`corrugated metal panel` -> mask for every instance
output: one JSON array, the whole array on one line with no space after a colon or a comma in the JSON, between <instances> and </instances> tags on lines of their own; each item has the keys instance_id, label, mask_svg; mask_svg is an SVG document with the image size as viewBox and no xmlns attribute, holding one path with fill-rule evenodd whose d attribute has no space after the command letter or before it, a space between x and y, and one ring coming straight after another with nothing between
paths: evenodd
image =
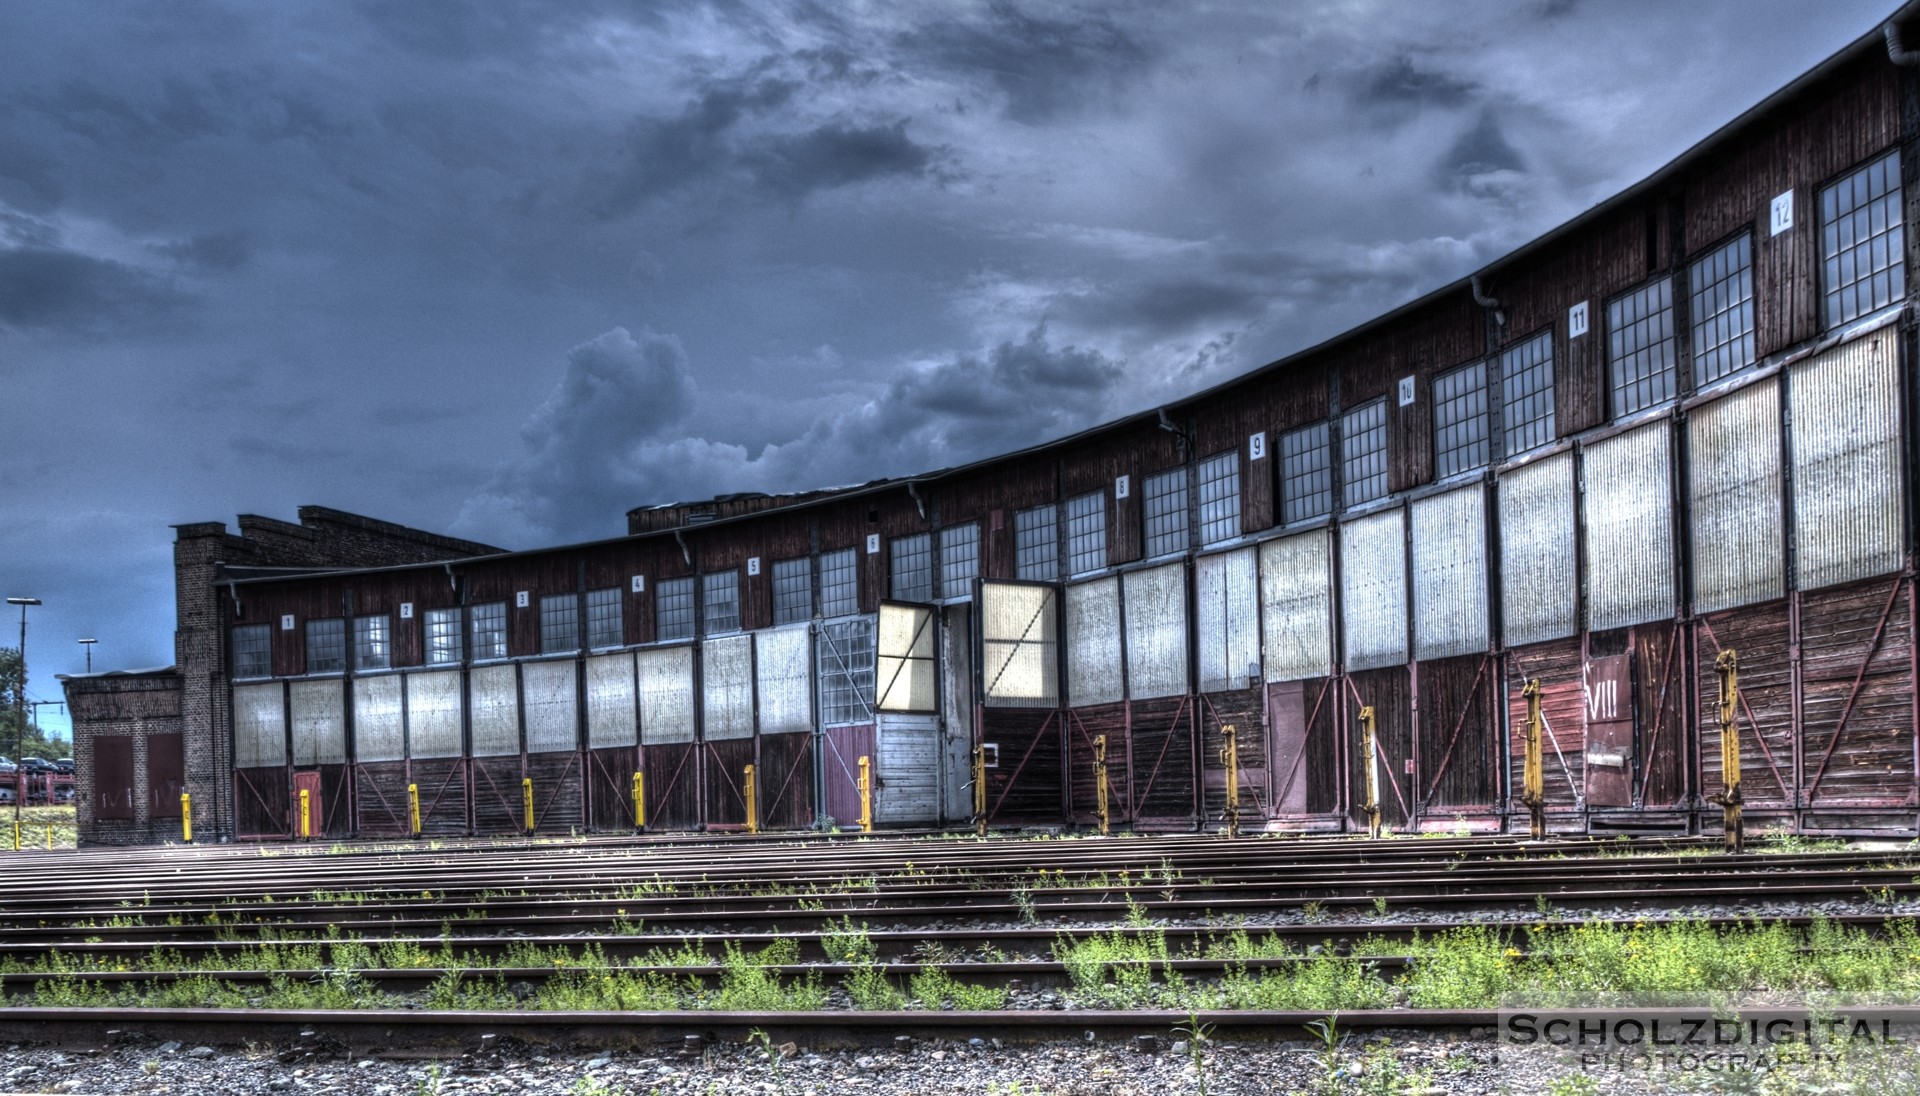
<instances>
[{"instance_id":1,"label":"corrugated metal panel","mask_svg":"<svg viewBox=\"0 0 1920 1096\"><path fill-rule=\"evenodd\" d=\"M1196 563L1196 621L1198 668L1201 692L1212 692L1244 689L1260 681L1260 605L1255 548L1199 557Z\"/></svg>"},{"instance_id":2,"label":"corrugated metal panel","mask_svg":"<svg viewBox=\"0 0 1920 1096\"><path fill-rule=\"evenodd\" d=\"M648 745L686 743L694 741L693 668L691 646L639 651L636 656L641 702L641 733L643 743Z\"/></svg>"},{"instance_id":3,"label":"corrugated metal panel","mask_svg":"<svg viewBox=\"0 0 1920 1096\"><path fill-rule=\"evenodd\" d=\"M1260 547L1260 573L1265 670L1267 681L1285 681L1328 676L1333 672L1332 631L1332 594L1330 536L1329 530L1316 531L1265 542Z\"/></svg>"},{"instance_id":4,"label":"corrugated metal panel","mask_svg":"<svg viewBox=\"0 0 1920 1096\"><path fill-rule=\"evenodd\" d=\"M1120 582L1116 576L1066 587L1066 624L1068 703L1074 707L1116 702L1124 697L1120 619Z\"/></svg>"},{"instance_id":5,"label":"corrugated metal panel","mask_svg":"<svg viewBox=\"0 0 1920 1096\"><path fill-rule=\"evenodd\" d=\"M937 708L934 616L931 607L883 603L879 610L876 655L876 707L882 710L900 712L930 712Z\"/></svg>"},{"instance_id":6,"label":"corrugated metal panel","mask_svg":"<svg viewBox=\"0 0 1920 1096\"><path fill-rule=\"evenodd\" d=\"M1673 617L1676 608L1672 544L1670 430L1662 420L1585 447L1583 455L1583 509L1587 574L1587 628L1598 631Z\"/></svg>"},{"instance_id":7,"label":"corrugated metal panel","mask_svg":"<svg viewBox=\"0 0 1920 1096\"><path fill-rule=\"evenodd\" d=\"M1502 474L1497 485L1501 552L1500 581L1504 646L1512 648L1575 635L1578 629L1574 456L1569 450Z\"/></svg>"},{"instance_id":8,"label":"corrugated metal panel","mask_svg":"<svg viewBox=\"0 0 1920 1096\"><path fill-rule=\"evenodd\" d=\"M521 668L525 709L527 753L571 751L578 748L578 702L576 680L576 662L569 660L524 663Z\"/></svg>"},{"instance_id":9,"label":"corrugated metal panel","mask_svg":"<svg viewBox=\"0 0 1920 1096\"><path fill-rule=\"evenodd\" d=\"M762 734L809 732L813 726L809 629L804 626L765 630L755 633L756 671L759 695L759 729Z\"/></svg>"},{"instance_id":10,"label":"corrugated metal panel","mask_svg":"<svg viewBox=\"0 0 1920 1096\"><path fill-rule=\"evenodd\" d=\"M1135 700L1183 694L1188 692L1188 648L1185 567L1180 563L1124 574L1126 652L1129 696Z\"/></svg>"},{"instance_id":11,"label":"corrugated metal panel","mask_svg":"<svg viewBox=\"0 0 1920 1096\"><path fill-rule=\"evenodd\" d=\"M1794 529L1797 587L1807 591L1891 572L1900 568L1903 542L1900 529L1904 480L1899 441L1899 378L1894 328L1885 328L1792 367L1788 381L1792 419Z\"/></svg>"},{"instance_id":12,"label":"corrugated metal panel","mask_svg":"<svg viewBox=\"0 0 1920 1096\"><path fill-rule=\"evenodd\" d=\"M879 716L876 740L874 811L877 820L891 824L939 821L939 773L940 741L937 715L907 715L888 712Z\"/></svg>"},{"instance_id":13,"label":"corrugated metal panel","mask_svg":"<svg viewBox=\"0 0 1920 1096\"><path fill-rule=\"evenodd\" d=\"M233 687L234 764L237 769L279 766L286 764L285 722L286 718L283 687L279 683Z\"/></svg>"},{"instance_id":14,"label":"corrugated metal panel","mask_svg":"<svg viewBox=\"0 0 1920 1096\"><path fill-rule=\"evenodd\" d=\"M344 684L338 680L293 681L289 690L289 704L293 743L293 761L296 766L343 764L346 758L346 740L344 714Z\"/></svg>"},{"instance_id":15,"label":"corrugated metal panel","mask_svg":"<svg viewBox=\"0 0 1920 1096\"><path fill-rule=\"evenodd\" d=\"M710 741L750 738L753 732L752 636L745 634L707 640L702 644L703 738Z\"/></svg>"},{"instance_id":16,"label":"corrugated metal panel","mask_svg":"<svg viewBox=\"0 0 1920 1096\"><path fill-rule=\"evenodd\" d=\"M1341 526L1341 601L1345 664L1348 672L1405 664L1408 653L1404 513L1396 508L1348 522Z\"/></svg>"},{"instance_id":17,"label":"corrugated metal panel","mask_svg":"<svg viewBox=\"0 0 1920 1096\"><path fill-rule=\"evenodd\" d=\"M352 689L354 720L355 758L361 762L383 762L403 760L405 756L405 740L402 710L402 678L396 674L354 678Z\"/></svg>"},{"instance_id":18,"label":"corrugated metal panel","mask_svg":"<svg viewBox=\"0 0 1920 1096\"><path fill-rule=\"evenodd\" d=\"M470 688L472 755L478 757L518 754L522 749L516 665L502 664L475 668L470 671Z\"/></svg>"},{"instance_id":19,"label":"corrugated metal panel","mask_svg":"<svg viewBox=\"0 0 1920 1096\"><path fill-rule=\"evenodd\" d=\"M410 757L417 759L457 757L462 754L461 727L461 675L457 670L407 674L406 694Z\"/></svg>"},{"instance_id":20,"label":"corrugated metal panel","mask_svg":"<svg viewBox=\"0 0 1920 1096\"><path fill-rule=\"evenodd\" d=\"M1056 654L1058 639L1056 591L1048 586L1005 583L983 583L981 611L985 703L996 706L1055 707L1060 702Z\"/></svg>"},{"instance_id":21,"label":"corrugated metal panel","mask_svg":"<svg viewBox=\"0 0 1920 1096\"><path fill-rule=\"evenodd\" d=\"M1485 651L1489 648L1488 593L1485 541L1485 490L1478 485L1417 500L1411 505L1414 652L1417 660L1437 659Z\"/></svg>"},{"instance_id":22,"label":"corrugated metal panel","mask_svg":"<svg viewBox=\"0 0 1920 1096\"><path fill-rule=\"evenodd\" d=\"M586 662L586 685L588 720L588 743L590 748L630 746L637 742L637 714L633 655L629 652L612 655L589 657Z\"/></svg>"},{"instance_id":23,"label":"corrugated metal panel","mask_svg":"<svg viewBox=\"0 0 1920 1096\"><path fill-rule=\"evenodd\" d=\"M1693 411L1689 414L1689 514L1693 560L1693 611L1703 613L1784 597L1781 482L1781 423L1777 381L1767 380Z\"/></svg>"}]
</instances>

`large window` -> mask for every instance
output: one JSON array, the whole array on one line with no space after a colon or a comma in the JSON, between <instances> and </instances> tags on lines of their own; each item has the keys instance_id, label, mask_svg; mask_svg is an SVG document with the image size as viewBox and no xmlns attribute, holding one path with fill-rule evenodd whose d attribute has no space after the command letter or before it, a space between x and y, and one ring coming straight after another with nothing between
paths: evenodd
<instances>
[{"instance_id":1,"label":"large window","mask_svg":"<svg viewBox=\"0 0 1920 1096\"><path fill-rule=\"evenodd\" d=\"M231 632L232 674L234 678L256 678L270 676L272 671L270 654L271 626L266 624L235 626Z\"/></svg>"},{"instance_id":2,"label":"large window","mask_svg":"<svg viewBox=\"0 0 1920 1096\"><path fill-rule=\"evenodd\" d=\"M622 591L616 587L589 591L587 595L588 629L588 644L590 648L603 648L623 645L625 641L624 630Z\"/></svg>"},{"instance_id":3,"label":"large window","mask_svg":"<svg viewBox=\"0 0 1920 1096\"><path fill-rule=\"evenodd\" d=\"M1104 568L1107 564L1106 519L1106 498L1104 492L1093 492L1067 500L1068 544L1068 561L1069 573L1075 575L1084 574Z\"/></svg>"},{"instance_id":4,"label":"large window","mask_svg":"<svg viewBox=\"0 0 1920 1096\"><path fill-rule=\"evenodd\" d=\"M578 601L574 593L540 597L540 649L544 654L578 650Z\"/></svg>"},{"instance_id":5,"label":"large window","mask_svg":"<svg viewBox=\"0 0 1920 1096\"><path fill-rule=\"evenodd\" d=\"M1693 354L1696 384L1704 385L1751 365L1755 361L1754 306L1750 235L1743 234L1693 263L1689 272Z\"/></svg>"},{"instance_id":6,"label":"large window","mask_svg":"<svg viewBox=\"0 0 1920 1096\"><path fill-rule=\"evenodd\" d=\"M461 611L457 608L427 610L425 617L426 648L427 662L433 665L459 663L463 657Z\"/></svg>"},{"instance_id":7,"label":"large window","mask_svg":"<svg viewBox=\"0 0 1920 1096\"><path fill-rule=\"evenodd\" d=\"M856 549L849 548L821 554L820 558L822 615L828 618L851 615L859 612L858 554Z\"/></svg>"},{"instance_id":8,"label":"large window","mask_svg":"<svg viewBox=\"0 0 1920 1096\"><path fill-rule=\"evenodd\" d=\"M778 625L800 622L810 619L813 613L811 559L806 557L776 561L773 566L774 623Z\"/></svg>"},{"instance_id":9,"label":"large window","mask_svg":"<svg viewBox=\"0 0 1920 1096\"><path fill-rule=\"evenodd\" d=\"M1186 551L1189 546L1186 468L1176 468L1146 478L1143 484L1145 551L1148 558Z\"/></svg>"},{"instance_id":10,"label":"large window","mask_svg":"<svg viewBox=\"0 0 1920 1096\"><path fill-rule=\"evenodd\" d=\"M735 631L740 629L739 576L738 570L731 569L702 575L702 617L704 634L711 635Z\"/></svg>"},{"instance_id":11,"label":"large window","mask_svg":"<svg viewBox=\"0 0 1920 1096\"><path fill-rule=\"evenodd\" d=\"M1554 401L1553 342L1552 330L1548 330L1526 341L1508 348L1501 354L1502 406L1506 456L1512 456L1553 442L1557 436Z\"/></svg>"},{"instance_id":12,"label":"large window","mask_svg":"<svg viewBox=\"0 0 1920 1096\"><path fill-rule=\"evenodd\" d=\"M505 658L507 653L506 622L506 607L504 601L473 605L470 610L472 646L472 657L477 660Z\"/></svg>"},{"instance_id":13,"label":"large window","mask_svg":"<svg viewBox=\"0 0 1920 1096\"><path fill-rule=\"evenodd\" d=\"M1821 191L1823 283L1826 325L1835 326L1873 312L1904 296L1904 246L1899 155L1896 150L1845 177Z\"/></svg>"},{"instance_id":14,"label":"large window","mask_svg":"<svg viewBox=\"0 0 1920 1096\"><path fill-rule=\"evenodd\" d=\"M1613 416L1622 417L1666 401L1674 397L1674 336L1671 279L1663 277L1610 301L1607 306L1609 371Z\"/></svg>"},{"instance_id":15,"label":"large window","mask_svg":"<svg viewBox=\"0 0 1920 1096\"><path fill-rule=\"evenodd\" d=\"M663 641L687 639L694 635L694 580L689 577L661 581L657 588L657 638Z\"/></svg>"},{"instance_id":16,"label":"large window","mask_svg":"<svg viewBox=\"0 0 1920 1096\"><path fill-rule=\"evenodd\" d=\"M340 618L307 621L305 625L306 651L306 673L342 673L346 667L345 621Z\"/></svg>"},{"instance_id":17,"label":"large window","mask_svg":"<svg viewBox=\"0 0 1920 1096\"><path fill-rule=\"evenodd\" d=\"M1386 496L1388 492L1386 406L1384 399L1377 399L1348 411L1342 418L1342 466L1344 485L1344 504L1349 507L1360 505Z\"/></svg>"},{"instance_id":18,"label":"large window","mask_svg":"<svg viewBox=\"0 0 1920 1096\"><path fill-rule=\"evenodd\" d=\"M942 528L939 538L940 562L940 597L945 598L959 598L971 596L971 583L978 575L979 543L979 527L976 522Z\"/></svg>"},{"instance_id":19,"label":"large window","mask_svg":"<svg viewBox=\"0 0 1920 1096\"><path fill-rule=\"evenodd\" d=\"M1434 445L1437 479L1484 466L1489 462L1489 416L1485 362L1476 362L1436 376L1433 387Z\"/></svg>"},{"instance_id":20,"label":"large window","mask_svg":"<svg viewBox=\"0 0 1920 1096\"><path fill-rule=\"evenodd\" d=\"M1214 544L1237 537L1241 534L1239 452L1236 448L1202 461L1197 468L1201 539L1204 544Z\"/></svg>"},{"instance_id":21,"label":"large window","mask_svg":"<svg viewBox=\"0 0 1920 1096\"><path fill-rule=\"evenodd\" d=\"M927 602L933 600L932 534L917 534L893 538L890 543L891 559L891 596L898 601Z\"/></svg>"},{"instance_id":22,"label":"large window","mask_svg":"<svg viewBox=\"0 0 1920 1096\"><path fill-rule=\"evenodd\" d=\"M358 616L354 620L354 665L356 670L388 669L392 664L390 617L383 615Z\"/></svg>"},{"instance_id":23,"label":"large window","mask_svg":"<svg viewBox=\"0 0 1920 1096\"><path fill-rule=\"evenodd\" d=\"M1332 465L1329 423L1321 422L1288 432L1280 438L1282 510L1284 524L1326 517L1333 509Z\"/></svg>"},{"instance_id":24,"label":"large window","mask_svg":"<svg viewBox=\"0 0 1920 1096\"><path fill-rule=\"evenodd\" d=\"M824 623L820 627L817 646L821 716L825 724L872 723L874 702L875 622L871 617Z\"/></svg>"},{"instance_id":25,"label":"large window","mask_svg":"<svg viewBox=\"0 0 1920 1096\"><path fill-rule=\"evenodd\" d=\"M1019 579L1050 582L1058 579L1058 537L1057 508L1053 503L1016 512L1016 574Z\"/></svg>"}]
</instances>

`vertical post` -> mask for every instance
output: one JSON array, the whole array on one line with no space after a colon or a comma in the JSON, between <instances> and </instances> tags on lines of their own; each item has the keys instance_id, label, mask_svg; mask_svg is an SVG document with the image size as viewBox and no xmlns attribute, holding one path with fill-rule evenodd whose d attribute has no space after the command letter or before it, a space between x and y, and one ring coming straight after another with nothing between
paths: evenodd
<instances>
[{"instance_id":1,"label":"vertical post","mask_svg":"<svg viewBox=\"0 0 1920 1096\"><path fill-rule=\"evenodd\" d=\"M631 796L634 822L634 826L637 831L644 831L646 823L644 780L644 773L637 771L633 774L632 781Z\"/></svg>"},{"instance_id":2,"label":"vertical post","mask_svg":"<svg viewBox=\"0 0 1920 1096\"><path fill-rule=\"evenodd\" d=\"M299 819L298 833L302 840L310 839L312 835L310 808L310 789L301 788L298 795L299 807Z\"/></svg>"},{"instance_id":3,"label":"vertical post","mask_svg":"<svg viewBox=\"0 0 1920 1096\"><path fill-rule=\"evenodd\" d=\"M1109 834L1110 826L1109 793L1107 758L1107 737L1103 734L1094 738L1096 795L1097 811L1100 835L1105 836Z\"/></svg>"},{"instance_id":4,"label":"vertical post","mask_svg":"<svg viewBox=\"0 0 1920 1096\"><path fill-rule=\"evenodd\" d=\"M757 814L756 779L755 765L749 764L744 767L744 794L746 810L746 829L749 834L759 833Z\"/></svg>"},{"instance_id":5,"label":"vertical post","mask_svg":"<svg viewBox=\"0 0 1920 1096\"><path fill-rule=\"evenodd\" d=\"M1226 834L1229 839L1237 838L1239 826L1239 792L1237 746L1237 730L1235 724L1226 724L1221 727L1224 740L1220 755L1226 770L1226 801L1225 810Z\"/></svg>"},{"instance_id":6,"label":"vertical post","mask_svg":"<svg viewBox=\"0 0 1920 1096\"><path fill-rule=\"evenodd\" d=\"M182 792L180 799L182 824L183 842L190 845L193 840L191 804L191 796L189 792Z\"/></svg>"},{"instance_id":7,"label":"vertical post","mask_svg":"<svg viewBox=\"0 0 1920 1096\"><path fill-rule=\"evenodd\" d=\"M1358 714L1362 732L1362 751L1364 766L1364 788L1365 798L1363 810L1367 818L1370 838L1379 839L1382 834L1377 745L1374 706L1362 706Z\"/></svg>"},{"instance_id":8,"label":"vertical post","mask_svg":"<svg viewBox=\"0 0 1920 1096\"><path fill-rule=\"evenodd\" d=\"M408 783L409 833L415 838L421 837L422 829L418 783Z\"/></svg>"},{"instance_id":9,"label":"vertical post","mask_svg":"<svg viewBox=\"0 0 1920 1096\"><path fill-rule=\"evenodd\" d=\"M523 777L522 784L523 816L525 834L530 836L534 833L535 825L533 783L530 777Z\"/></svg>"},{"instance_id":10,"label":"vertical post","mask_svg":"<svg viewBox=\"0 0 1920 1096\"><path fill-rule=\"evenodd\" d=\"M16 818L13 824L13 834L12 847L14 851L20 851L22 842L21 838L22 826L22 819Z\"/></svg>"},{"instance_id":11,"label":"vertical post","mask_svg":"<svg viewBox=\"0 0 1920 1096\"><path fill-rule=\"evenodd\" d=\"M1522 801L1529 810L1531 838L1538 839L1545 838L1544 805L1544 783L1542 721L1539 678L1526 680L1522 691L1526 701L1525 742Z\"/></svg>"},{"instance_id":12,"label":"vertical post","mask_svg":"<svg viewBox=\"0 0 1920 1096\"><path fill-rule=\"evenodd\" d=\"M973 811L975 818L977 836L985 837L987 833L987 790L985 756L985 747L977 743L973 748Z\"/></svg>"},{"instance_id":13,"label":"vertical post","mask_svg":"<svg viewBox=\"0 0 1920 1096\"><path fill-rule=\"evenodd\" d=\"M1723 791L1713 799L1722 805L1725 852L1742 853L1744 845L1741 781L1741 750L1736 716L1739 692L1737 651L1730 648L1720 652L1714 664L1719 677L1719 715L1721 727L1721 743Z\"/></svg>"},{"instance_id":14,"label":"vertical post","mask_svg":"<svg viewBox=\"0 0 1920 1096\"><path fill-rule=\"evenodd\" d=\"M863 755L858 760L858 787L861 805L859 823L863 833L871 833L873 828L872 807L871 757Z\"/></svg>"}]
</instances>

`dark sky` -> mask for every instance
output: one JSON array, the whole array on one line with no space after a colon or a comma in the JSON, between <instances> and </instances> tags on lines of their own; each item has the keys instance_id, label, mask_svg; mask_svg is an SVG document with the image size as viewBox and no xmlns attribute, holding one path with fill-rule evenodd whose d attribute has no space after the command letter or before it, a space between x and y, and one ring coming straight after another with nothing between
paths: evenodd
<instances>
[{"instance_id":1,"label":"dark sky","mask_svg":"<svg viewBox=\"0 0 1920 1096\"><path fill-rule=\"evenodd\" d=\"M945 466L1033 443L1209 385L1339 332L1470 271L1631 184L1883 19L1892 0L1520 0L1435 4L1348 0L1187 4L534 2L127 3L12 0L0 7L0 594L38 596L27 643L35 697L59 698L52 674L81 669L80 636L97 636L96 669L172 662L171 524L326 505L517 548L619 535L628 507L730 491L820 487Z\"/></svg>"}]
</instances>

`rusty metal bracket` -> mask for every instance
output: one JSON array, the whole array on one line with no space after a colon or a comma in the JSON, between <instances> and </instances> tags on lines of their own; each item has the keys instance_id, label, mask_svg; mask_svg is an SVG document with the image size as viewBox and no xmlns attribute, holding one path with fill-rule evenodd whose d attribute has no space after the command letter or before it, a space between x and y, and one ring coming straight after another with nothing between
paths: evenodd
<instances>
[{"instance_id":1,"label":"rusty metal bracket","mask_svg":"<svg viewBox=\"0 0 1920 1096\"><path fill-rule=\"evenodd\" d=\"M1110 827L1110 794L1107 755L1107 735L1101 734L1093 739L1097 813L1099 821L1099 831L1102 836L1108 835Z\"/></svg>"},{"instance_id":2,"label":"rusty metal bracket","mask_svg":"<svg viewBox=\"0 0 1920 1096\"><path fill-rule=\"evenodd\" d=\"M988 824L988 802L986 774L986 752L983 744L975 744L972 749L973 786L973 810L977 836L986 837Z\"/></svg>"}]
</instances>

